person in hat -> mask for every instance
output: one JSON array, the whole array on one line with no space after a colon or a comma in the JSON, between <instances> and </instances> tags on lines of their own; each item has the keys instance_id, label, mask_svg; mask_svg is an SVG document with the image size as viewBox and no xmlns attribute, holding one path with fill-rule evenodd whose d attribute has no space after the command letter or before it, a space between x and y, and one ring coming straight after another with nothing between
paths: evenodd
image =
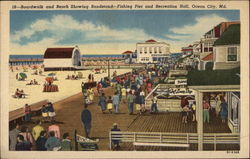
<instances>
[{"instance_id":1,"label":"person in hat","mask_svg":"<svg viewBox=\"0 0 250 159\"><path fill-rule=\"evenodd\" d=\"M116 139L114 140L112 140L112 144L114 145L114 150L118 150L120 147L119 142L120 142L119 138L118 140ZM118 127L117 123L114 123L112 128L111 131L121 131Z\"/></svg>"},{"instance_id":2,"label":"person in hat","mask_svg":"<svg viewBox=\"0 0 250 159\"><path fill-rule=\"evenodd\" d=\"M85 135L86 138L89 138L89 134L91 129L91 125L92 117L91 112L87 109L88 105L86 103L84 106L84 109L81 113L81 119L84 127Z\"/></svg>"}]
</instances>

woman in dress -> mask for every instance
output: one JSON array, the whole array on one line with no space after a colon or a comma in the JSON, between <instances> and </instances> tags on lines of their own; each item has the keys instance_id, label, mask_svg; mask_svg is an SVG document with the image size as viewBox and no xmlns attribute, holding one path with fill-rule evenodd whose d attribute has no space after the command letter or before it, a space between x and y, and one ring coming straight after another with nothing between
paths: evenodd
<instances>
[{"instance_id":1,"label":"woman in dress","mask_svg":"<svg viewBox=\"0 0 250 159\"><path fill-rule=\"evenodd\" d=\"M107 107L108 111L112 114L113 104L111 96L109 96L109 98L107 102Z\"/></svg>"},{"instance_id":2,"label":"woman in dress","mask_svg":"<svg viewBox=\"0 0 250 159\"><path fill-rule=\"evenodd\" d=\"M221 97L220 100L221 102L220 107L221 105L221 110L220 114L222 121L222 123L225 123L228 113L228 105L225 100L224 97Z\"/></svg>"},{"instance_id":3,"label":"woman in dress","mask_svg":"<svg viewBox=\"0 0 250 159\"><path fill-rule=\"evenodd\" d=\"M94 97L94 92L92 88L90 86L88 90L87 89L88 98L92 104Z\"/></svg>"},{"instance_id":4,"label":"woman in dress","mask_svg":"<svg viewBox=\"0 0 250 159\"><path fill-rule=\"evenodd\" d=\"M102 94L99 98L99 105L101 108L103 114L106 109L106 98L104 93L102 93Z\"/></svg>"}]
</instances>

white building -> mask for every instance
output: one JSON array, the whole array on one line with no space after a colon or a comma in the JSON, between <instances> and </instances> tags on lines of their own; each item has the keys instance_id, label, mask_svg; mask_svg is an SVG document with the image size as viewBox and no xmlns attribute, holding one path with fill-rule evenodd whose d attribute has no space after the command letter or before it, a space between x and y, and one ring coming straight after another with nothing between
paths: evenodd
<instances>
[{"instance_id":1,"label":"white building","mask_svg":"<svg viewBox=\"0 0 250 159\"><path fill-rule=\"evenodd\" d=\"M169 58L170 52L170 45L164 42L158 42L154 40L151 39L141 43L137 43L136 45L137 59L137 63L154 63L163 62L167 61L168 56Z\"/></svg>"},{"instance_id":2,"label":"white building","mask_svg":"<svg viewBox=\"0 0 250 159\"><path fill-rule=\"evenodd\" d=\"M215 41L214 46L214 57L213 62L214 60L214 65L213 69L215 70L222 69L230 69L238 67L240 67L240 24L233 24L229 26L217 41Z\"/></svg>"},{"instance_id":3,"label":"white building","mask_svg":"<svg viewBox=\"0 0 250 159\"><path fill-rule=\"evenodd\" d=\"M76 45L75 47L67 48L47 48L44 54L44 69L45 71L62 70L75 70L81 68L81 54L79 49Z\"/></svg>"},{"instance_id":4,"label":"white building","mask_svg":"<svg viewBox=\"0 0 250 159\"><path fill-rule=\"evenodd\" d=\"M122 53L123 58L125 63L129 64L134 63L136 63L137 57L135 56L137 56L135 52L130 51L126 51Z\"/></svg>"}]
</instances>

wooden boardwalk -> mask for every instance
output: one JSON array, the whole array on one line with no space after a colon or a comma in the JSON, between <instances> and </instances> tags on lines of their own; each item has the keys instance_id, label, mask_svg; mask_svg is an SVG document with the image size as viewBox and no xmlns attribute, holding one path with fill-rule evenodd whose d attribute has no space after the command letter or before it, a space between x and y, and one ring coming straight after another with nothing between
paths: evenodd
<instances>
[{"instance_id":1,"label":"wooden boardwalk","mask_svg":"<svg viewBox=\"0 0 250 159\"><path fill-rule=\"evenodd\" d=\"M104 151L109 150L109 132L112 127L113 123L117 123L119 127L122 131L153 132L169 132L196 133L197 129L196 122L190 122L184 125L181 121L181 113L170 113L149 114L149 113L141 115L128 115L127 105L123 103L120 106L120 114L111 114L107 113L103 114L100 109L98 105L98 97L96 96L93 104L89 105L89 109L92 113L92 127L90 137L94 138L98 138L100 140L98 144L99 150ZM84 135L82 123L80 118L80 114L83 109L83 99L82 92L54 104L55 110L57 115L56 120L61 130L61 134L69 132L73 142L73 136L75 128L80 135ZM204 133L210 133L212 132L217 133L230 133L230 130L226 124L221 124L216 117L215 120L209 124L204 124ZM145 148L142 147L138 150L153 150L157 151L162 150L162 151L173 150L184 150L182 149L170 149L153 147L149 147ZM133 150L133 146L131 144L127 144L123 143L121 150ZM110 88L105 89L105 96L112 95L114 90ZM235 146L230 145L226 148L223 144L221 147L217 146L218 149L236 149ZM50 123L43 123L42 126L47 129ZM197 145L191 145L191 150L197 150ZM209 150L214 147L209 145L203 148ZM34 124L22 124L28 126L31 130ZM41 118L41 116L33 117L33 121Z\"/></svg>"},{"instance_id":2,"label":"wooden boardwalk","mask_svg":"<svg viewBox=\"0 0 250 159\"><path fill-rule=\"evenodd\" d=\"M182 118L181 113L171 112L167 112L169 113L149 114L141 115L136 118L133 123L129 126L128 131L133 132L163 132L184 133L197 133L197 123L190 120L187 124L183 123L182 122ZM204 123L204 133L231 133L231 131L227 125L228 124L222 124L219 118L215 117L213 118L212 118L210 123ZM137 150L142 151L166 151L187 150L184 148L170 148L150 147L146 147L140 146L142 147L137 148ZM217 146L217 150L238 150L240 146L236 145L228 145L218 144ZM134 150L134 146L130 143L123 143L122 146L121 150ZM206 144L206 146L204 143L204 149L207 150L213 150L213 145ZM197 144L191 144L189 150L197 150Z\"/></svg>"}]
</instances>

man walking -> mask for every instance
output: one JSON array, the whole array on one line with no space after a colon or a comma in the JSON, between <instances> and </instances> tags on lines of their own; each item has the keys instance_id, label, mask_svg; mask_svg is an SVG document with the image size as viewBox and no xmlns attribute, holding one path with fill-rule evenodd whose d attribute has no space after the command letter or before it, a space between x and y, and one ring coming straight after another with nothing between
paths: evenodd
<instances>
[{"instance_id":1,"label":"man walking","mask_svg":"<svg viewBox=\"0 0 250 159\"><path fill-rule=\"evenodd\" d=\"M81 119L84 127L85 133L86 138L89 138L90 128L91 130L91 122L92 118L91 113L87 108L88 107L85 103L84 109L81 113Z\"/></svg>"},{"instance_id":2,"label":"man walking","mask_svg":"<svg viewBox=\"0 0 250 159\"><path fill-rule=\"evenodd\" d=\"M118 92L115 92L115 94L112 99L112 103L113 103L115 109L115 113L119 113L119 108L120 98Z\"/></svg>"},{"instance_id":3,"label":"man walking","mask_svg":"<svg viewBox=\"0 0 250 159\"><path fill-rule=\"evenodd\" d=\"M133 114L133 110L135 98L135 95L132 94L132 92L131 90L127 98L128 105L129 115L132 115Z\"/></svg>"}]
</instances>

